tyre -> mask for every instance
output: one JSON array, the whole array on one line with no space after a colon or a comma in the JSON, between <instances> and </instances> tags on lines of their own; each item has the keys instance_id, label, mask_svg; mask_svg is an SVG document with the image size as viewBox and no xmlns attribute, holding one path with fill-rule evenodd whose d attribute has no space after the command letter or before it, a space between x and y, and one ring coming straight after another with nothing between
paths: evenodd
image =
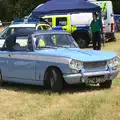
<instances>
[{"instance_id":1,"label":"tyre","mask_svg":"<svg viewBox=\"0 0 120 120\"><path fill-rule=\"evenodd\" d=\"M63 87L63 80L62 75L60 70L56 68L51 68L46 72L46 76L47 80L46 78L45 83L46 87L50 87L52 90L52 92L58 92L58 93L62 91Z\"/></svg>"},{"instance_id":2,"label":"tyre","mask_svg":"<svg viewBox=\"0 0 120 120\"><path fill-rule=\"evenodd\" d=\"M111 88L112 84L112 80L108 80L103 83L100 83L100 88L104 88L102 89L107 88Z\"/></svg>"},{"instance_id":3,"label":"tyre","mask_svg":"<svg viewBox=\"0 0 120 120\"><path fill-rule=\"evenodd\" d=\"M47 69L47 70L44 77L44 86L46 89L50 89L50 79L49 81L50 77L50 69Z\"/></svg>"},{"instance_id":4,"label":"tyre","mask_svg":"<svg viewBox=\"0 0 120 120\"><path fill-rule=\"evenodd\" d=\"M78 37L76 41L77 41L79 48L87 48L88 46L88 42L86 38L84 37Z\"/></svg>"},{"instance_id":5,"label":"tyre","mask_svg":"<svg viewBox=\"0 0 120 120\"><path fill-rule=\"evenodd\" d=\"M2 75L0 71L0 86L4 85L3 84Z\"/></svg>"},{"instance_id":6,"label":"tyre","mask_svg":"<svg viewBox=\"0 0 120 120\"><path fill-rule=\"evenodd\" d=\"M75 40L77 43L80 49L81 48L87 48L90 43L90 38L87 32L85 32L81 31L83 32L77 31L72 34L72 35Z\"/></svg>"}]
</instances>

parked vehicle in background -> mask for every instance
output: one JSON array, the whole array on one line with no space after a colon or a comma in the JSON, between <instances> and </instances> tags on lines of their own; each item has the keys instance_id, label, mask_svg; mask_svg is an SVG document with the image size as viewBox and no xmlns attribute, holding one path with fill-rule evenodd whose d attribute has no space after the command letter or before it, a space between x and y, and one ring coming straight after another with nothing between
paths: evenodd
<instances>
[{"instance_id":1,"label":"parked vehicle in background","mask_svg":"<svg viewBox=\"0 0 120 120\"><path fill-rule=\"evenodd\" d=\"M103 1L91 0L87 0L90 1L92 3L93 3L100 6L101 8L102 17L104 21L106 28L106 34L105 35L108 41L111 40L116 40L114 32L115 32L115 24L114 17L113 6L111 1Z\"/></svg>"},{"instance_id":2,"label":"parked vehicle in background","mask_svg":"<svg viewBox=\"0 0 120 120\"><path fill-rule=\"evenodd\" d=\"M2 22L0 20L0 26L2 26Z\"/></svg>"},{"instance_id":3,"label":"parked vehicle in background","mask_svg":"<svg viewBox=\"0 0 120 120\"><path fill-rule=\"evenodd\" d=\"M51 25L53 29L58 30L65 30L70 33L71 33L73 37L76 41L78 44L80 48L85 48L89 46L90 42L92 42L92 33L90 31L90 24L93 18L92 17L92 13L76 13L78 14L73 14L61 15L57 15L45 16L43 17L45 21L49 22ZM102 28L105 34L106 29L105 25L103 20L102 19L103 28ZM105 40L105 37L104 38Z\"/></svg>"},{"instance_id":4,"label":"parked vehicle in background","mask_svg":"<svg viewBox=\"0 0 120 120\"><path fill-rule=\"evenodd\" d=\"M114 14L115 26L115 32L119 32L120 30L120 14Z\"/></svg>"},{"instance_id":5,"label":"parked vehicle in background","mask_svg":"<svg viewBox=\"0 0 120 120\"><path fill-rule=\"evenodd\" d=\"M37 31L33 34L29 35L27 44L25 45L20 45L19 42L18 38L22 36L23 42L25 38L26 40L26 35L20 34L15 33L16 38L12 37L15 39L7 39L5 42L5 46L3 46L0 52L0 85L2 85L4 81L11 82L23 83L25 84L40 85L44 86L47 88L51 88L53 92L61 92L64 86L63 86L65 82L68 84L77 84L81 83L88 84L92 84L94 85L99 84L101 89L102 88L110 88L112 85L112 80L116 78L118 74L119 57L118 57L116 53L91 50L81 50L76 43L73 38L68 32L62 31L45 30L43 31Z\"/></svg>"},{"instance_id":6,"label":"parked vehicle in background","mask_svg":"<svg viewBox=\"0 0 120 120\"><path fill-rule=\"evenodd\" d=\"M42 22L37 21L30 19L28 21L24 21L24 19L17 19L19 20L12 21L12 24L5 28L0 34L0 46L2 46L4 42L6 37L11 34L13 33L22 30L20 31L25 30L26 30L27 33L27 31L42 30L48 30L52 29L49 25ZM25 40L24 44L27 44L27 41ZM22 42L21 44L23 44Z\"/></svg>"}]
</instances>

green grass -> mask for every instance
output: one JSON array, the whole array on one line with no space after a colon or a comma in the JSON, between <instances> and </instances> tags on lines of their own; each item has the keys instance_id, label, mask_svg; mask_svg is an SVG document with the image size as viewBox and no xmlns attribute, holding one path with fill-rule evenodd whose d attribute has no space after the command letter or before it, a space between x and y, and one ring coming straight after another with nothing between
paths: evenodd
<instances>
[{"instance_id":1,"label":"green grass","mask_svg":"<svg viewBox=\"0 0 120 120\"><path fill-rule=\"evenodd\" d=\"M89 88L81 89L75 86L71 88L71 87L66 88L62 94L53 94L48 91L45 91L44 87L15 84L5 84L0 90L0 120L120 120L120 76L119 76L113 81L113 85L111 89L105 90L101 90L96 87L94 88ZM118 52L116 53L120 54L120 35L118 34L117 33L117 38L118 38L117 42L110 42L105 44L104 50Z\"/></svg>"}]
</instances>

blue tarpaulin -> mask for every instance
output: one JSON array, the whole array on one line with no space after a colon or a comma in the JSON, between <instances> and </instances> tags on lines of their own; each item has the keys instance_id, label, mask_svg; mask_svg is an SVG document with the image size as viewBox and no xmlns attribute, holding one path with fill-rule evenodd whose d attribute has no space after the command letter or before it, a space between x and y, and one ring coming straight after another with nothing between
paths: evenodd
<instances>
[{"instance_id":1,"label":"blue tarpaulin","mask_svg":"<svg viewBox=\"0 0 120 120\"><path fill-rule=\"evenodd\" d=\"M34 10L33 9L32 16L32 17L37 18L38 18L45 15L61 14L73 13L84 12L99 12L101 11L100 7L92 3L82 0L51 0L47 2L43 5Z\"/></svg>"},{"instance_id":2,"label":"blue tarpaulin","mask_svg":"<svg viewBox=\"0 0 120 120\"><path fill-rule=\"evenodd\" d=\"M99 14L99 15L101 22L101 26L102 28L102 23L101 10L100 6L94 4L89 2L86 0L51 0L45 3L41 6L33 10L32 15L33 18L39 18L45 15L51 15L66 14L70 13L70 14L74 13L87 12L98 12ZM103 35L102 33L102 37L103 39ZM103 30L102 31L103 33Z\"/></svg>"}]
</instances>

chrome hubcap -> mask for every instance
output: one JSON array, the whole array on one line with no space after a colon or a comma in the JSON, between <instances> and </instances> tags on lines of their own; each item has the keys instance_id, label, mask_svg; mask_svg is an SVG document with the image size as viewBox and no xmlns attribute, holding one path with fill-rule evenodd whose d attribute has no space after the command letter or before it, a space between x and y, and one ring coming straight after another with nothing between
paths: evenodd
<instances>
[{"instance_id":1,"label":"chrome hubcap","mask_svg":"<svg viewBox=\"0 0 120 120\"><path fill-rule=\"evenodd\" d=\"M51 89L53 87L54 83L55 79L54 81L54 76L52 71L51 70L50 81Z\"/></svg>"}]
</instances>

